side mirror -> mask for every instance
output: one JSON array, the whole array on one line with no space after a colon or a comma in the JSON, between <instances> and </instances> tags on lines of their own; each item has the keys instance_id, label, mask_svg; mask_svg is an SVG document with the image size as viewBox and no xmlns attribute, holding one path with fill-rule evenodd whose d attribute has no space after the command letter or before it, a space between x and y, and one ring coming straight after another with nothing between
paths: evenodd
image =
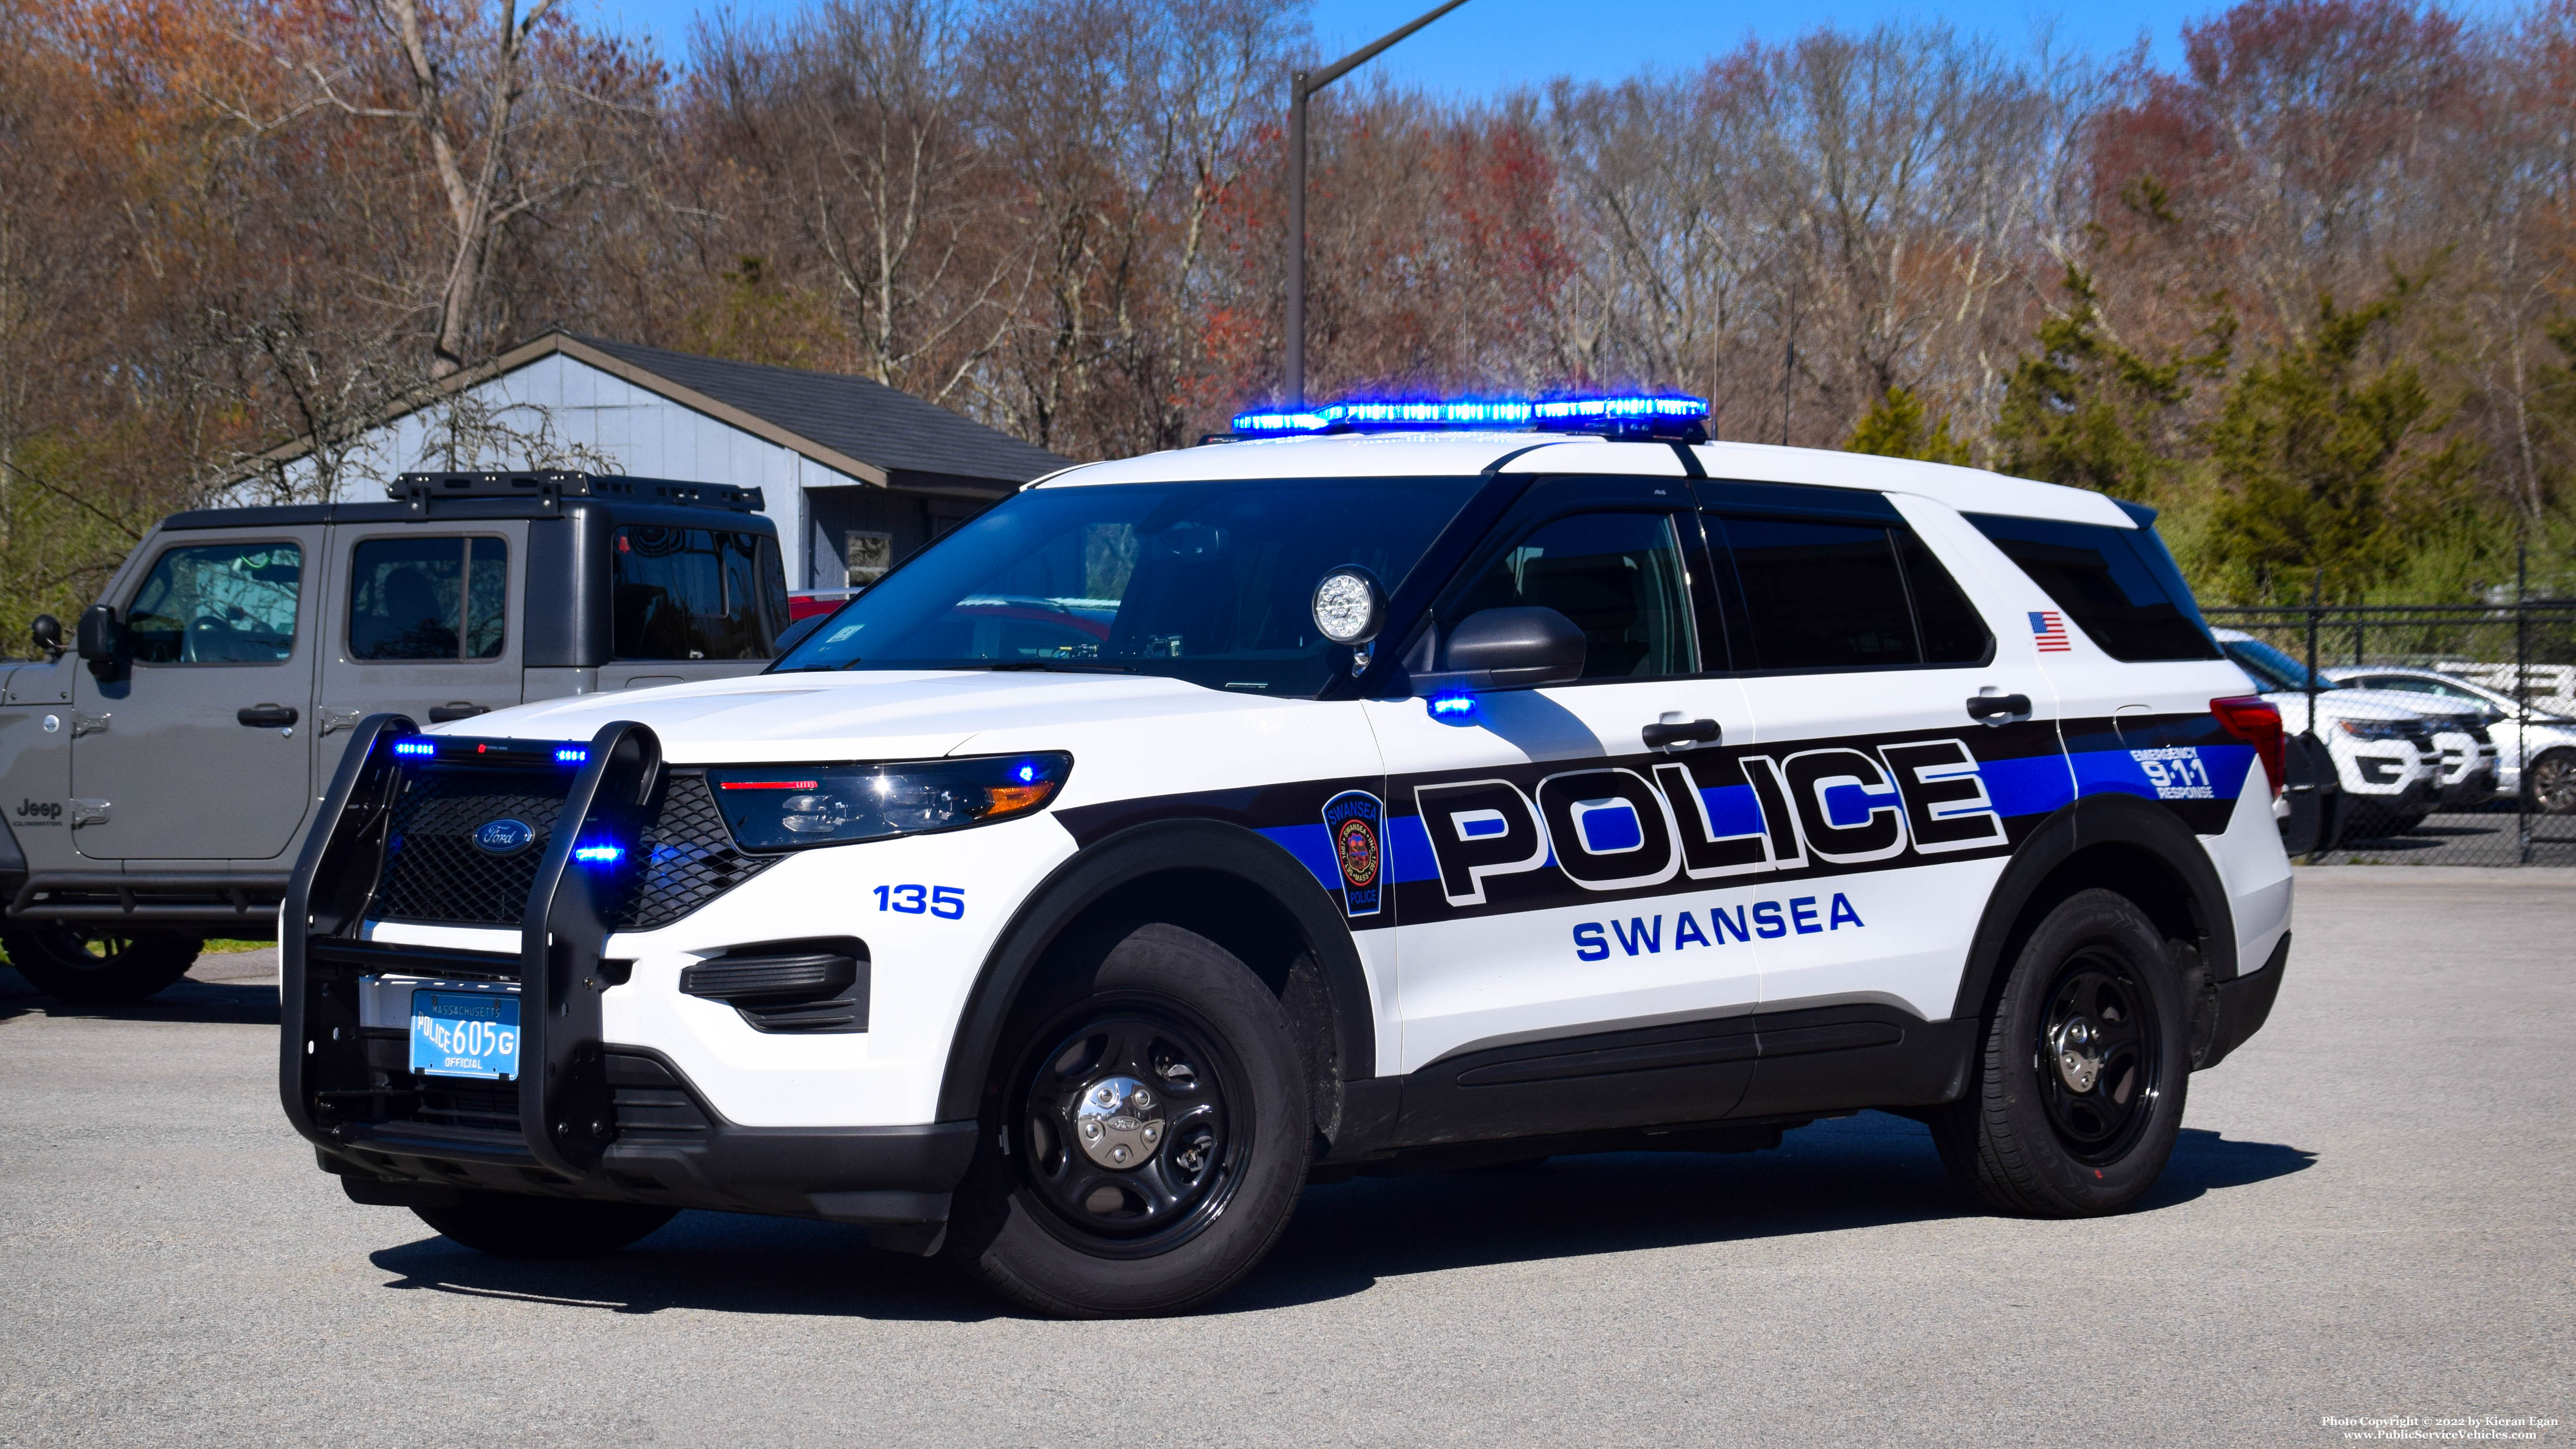
<instances>
[{"instance_id":1,"label":"side mirror","mask_svg":"<svg viewBox=\"0 0 2576 1449\"><path fill-rule=\"evenodd\" d=\"M1512 607L1481 610L1457 624L1438 645L1438 669L1412 675L1413 693L1425 697L1459 690L1474 691L1525 689L1570 682L1581 678L1589 647L1581 630L1560 612L1542 607Z\"/></svg>"},{"instance_id":2,"label":"side mirror","mask_svg":"<svg viewBox=\"0 0 2576 1449\"><path fill-rule=\"evenodd\" d=\"M76 648L80 657L91 664L93 672L105 677L121 662L124 646L124 632L116 611L112 605L100 604L85 609L78 622Z\"/></svg>"},{"instance_id":3,"label":"side mirror","mask_svg":"<svg viewBox=\"0 0 2576 1449\"><path fill-rule=\"evenodd\" d=\"M49 614L38 614L31 623L31 636L36 647L49 660L58 660L65 651L61 624L57 618Z\"/></svg>"}]
</instances>

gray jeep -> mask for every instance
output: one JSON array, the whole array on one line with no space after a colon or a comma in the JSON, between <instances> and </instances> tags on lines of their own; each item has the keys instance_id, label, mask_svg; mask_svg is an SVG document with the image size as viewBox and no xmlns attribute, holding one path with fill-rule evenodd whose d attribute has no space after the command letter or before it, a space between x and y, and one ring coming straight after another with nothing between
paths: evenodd
<instances>
[{"instance_id":1,"label":"gray jeep","mask_svg":"<svg viewBox=\"0 0 2576 1449\"><path fill-rule=\"evenodd\" d=\"M440 723L531 700L759 672L773 656L790 617L778 542L758 489L579 473L402 474L387 503L255 507L185 512L165 520L138 545L79 623L73 652L50 615L33 622L42 661L0 665L0 947L31 984L64 1000L138 1001L183 976L208 935L267 939L318 796L357 720L382 711Z\"/></svg>"}]
</instances>

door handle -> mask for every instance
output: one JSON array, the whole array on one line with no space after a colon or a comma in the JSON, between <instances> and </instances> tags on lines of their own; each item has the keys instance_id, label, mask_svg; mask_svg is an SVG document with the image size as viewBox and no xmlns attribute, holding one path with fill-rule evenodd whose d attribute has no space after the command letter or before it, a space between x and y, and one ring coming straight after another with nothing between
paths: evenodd
<instances>
[{"instance_id":1,"label":"door handle","mask_svg":"<svg viewBox=\"0 0 2576 1449\"><path fill-rule=\"evenodd\" d=\"M444 723L466 719L488 712L487 707L464 701L452 701L444 705L432 707L428 712L431 723Z\"/></svg>"},{"instance_id":2,"label":"door handle","mask_svg":"<svg viewBox=\"0 0 2576 1449\"><path fill-rule=\"evenodd\" d=\"M1662 722L1647 724L1640 730L1643 743L1649 748L1662 749L1678 743L1716 743L1722 738L1719 722L1708 719L1699 719L1686 722Z\"/></svg>"},{"instance_id":3,"label":"door handle","mask_svg":"<svg viewBox=\"0 0 2576 1449\"><path fill-rule=\"evenodd\" d=\"M1972 696L1966 700L1966 711L1971 719L1992 726L1998 726L2029 715L2032 708L2029 696L2022 694Z\"/></svg>"},{"instance_id":4,"label":"door handle","mask_svg":"<svg viewBox=\"0 0 2576 1449\"><path fill-rule=\"evenodd\" d=\"M296 708L265 703L239 709L236 713L237 720L242 726L257 728L284 728L294 726L301 716Z\"/></svg>"}]
</instances>

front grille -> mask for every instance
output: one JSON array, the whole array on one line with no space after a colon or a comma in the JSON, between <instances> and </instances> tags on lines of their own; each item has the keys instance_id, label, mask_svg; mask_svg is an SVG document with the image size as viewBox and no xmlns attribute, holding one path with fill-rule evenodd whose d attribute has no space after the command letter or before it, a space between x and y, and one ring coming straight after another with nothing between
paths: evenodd
<instances>
[{"instance_id":1,"label":"front grille","mask_svg":"<svg viewBox=\"0 0 2576 1449\"><path fill-rule=\"evenodd\" d=\"M529 772L449 768L406 772L403 792L393 808L384 873L370 914L378 918L515 927L519 924L571 778L567 771L550 778ZM514 854L498 857L475 846L474 834L488 822L503 818L520 820L534 831L532 842Z\"/></svg>"},{"instance_id":2,"label":"front grille","mask_svg":"<svg viewBox=\"0 0 2576 1449\"><path fill-rule=\"evenodd\" d=\"M572 778L571 773L447 768L407 771L404 792L394 806L384 871L370 914L373 918L506 927L518 927ZM618 929L654 929L676 921L773 864L775 858L750 856L734 848L702 773L665 772L657 787L635 855L642 864L621 894L607 904L610 923ZM522 820L534 833L529 845L509 856L494 856L474 844L475 833L494 819Z\"/></svg>"}]
</instances>

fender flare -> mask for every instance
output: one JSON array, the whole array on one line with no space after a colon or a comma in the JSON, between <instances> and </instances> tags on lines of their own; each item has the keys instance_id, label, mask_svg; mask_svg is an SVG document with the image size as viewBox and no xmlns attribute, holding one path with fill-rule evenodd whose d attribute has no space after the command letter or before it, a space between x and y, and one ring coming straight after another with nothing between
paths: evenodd
<instances>
[{"instance_id":1,"label":"fender flare","mask_svg":"<svg viewBox=\"0 0 2576 1449\"><path fill-rule=\"evenodd\" d=\"M2129 794L2107 793L2079 798L2043 820L2019 846L1990 894L1972 941L1952 1011L1953 1019L1981 1019L2009 951L2016 947L2023 914L2049 877L2081 851L2109 844L2133 845L2165 862L2181 878L2203 936L2202 947L2210 982L2226 982L2238 975L2237 944L2229 895L2199 837L2160 806Z\"/></svg>"},{"instance_id":2,"label":"fender flare","mask_svg":"<svg viewBox=\"0 0 2576 1449\"><path fill-rule=\"evenodd\" d=\"M1334 1014L1336 1052L1342 1083L1374 1076L1375 1021L1372 1001L1353 935L1335 901L1289 851L1248 828L1211 820L1169 820L1138 825L1105 837L1066 861L1024 899L989 951L956 1023L938 1101L939 1121L977 1118L994 1048L1013 1001L1049 948L1083 912L1125 884L1170 870L1211 871L1236 877L1271 898L1295 922L1324 977Z\"/></svg>"}]
</instances>

